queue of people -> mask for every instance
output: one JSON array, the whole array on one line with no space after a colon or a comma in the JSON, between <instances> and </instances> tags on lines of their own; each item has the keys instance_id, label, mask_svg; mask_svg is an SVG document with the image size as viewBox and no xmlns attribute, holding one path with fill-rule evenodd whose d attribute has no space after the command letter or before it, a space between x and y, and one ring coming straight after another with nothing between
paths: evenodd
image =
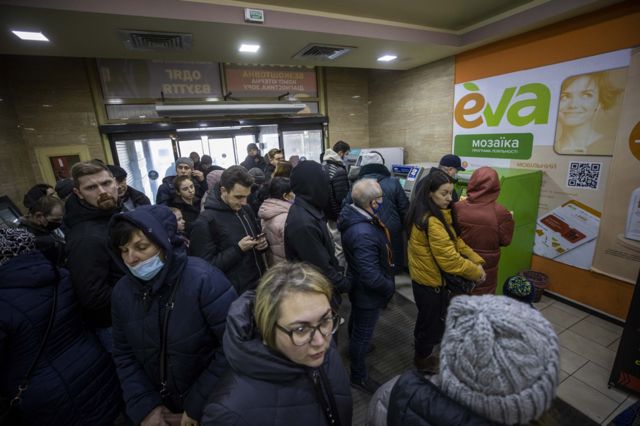
<instances>
[{"instance_id":1,"label":"queue of people","mask_svg":"<svg viewBox=\"0 0 640 426\"><path fill-rule=\"evenodd\" d=\"M503 322L518 319L519 302L496 296L451 297L445 277L452 274L475 282L478 295L494 293L500 245L508 245L513 229L512 215L495 202L500 187L493 169L479 168L470 180L467 199L454 204L454 177L462 164L450 154L419 183L411 203L384 165L382 156L364 165L355 183L342 189L342 160L351 148L342 140L324 154L326 166L310 160L284 164L281 150L272 150L263 159L256 146L248 146L247 164L269 178L259 185L263 195L255 213L248 201L257 176L242 165L214 171L206 161L207 175L195 168L195 156L176 160L176 176L164 180L154 204L131 205L132 195L126 198L119 168L94 161L73 165L73 190L64 207L42 187L18 230L0 228L1 268L0 303L8 307L0 315L0 349L12 367L11 374L2 373L1 392L11 400L20 382L31 381L14 408L29 413L31 424L103 424L112 424L117 417L140 425L257 425L266 424L351 425L352 389L376 395L371 406L388 410L372 424L402 424L412 415L417 424L431 424L432 405L457 413L458 424L516 423L537 418L550 406L558 381L557 338L548 324L531 309L531 333L505 336L527 350L547 338L549 349L523 361L531 371L520 371L517 382L496 391L489 382L476 385L463 378L454 353L467 341L456 337L483 326L483 333L469 350L485 351L488 358L502 349L506 358L520 361L512 347L502 347ZM409 272L418 312L413 338L404 350L414 350L416 370L383 387L369 376L367 362L377 322L395 293L395 276L405 264L402 228L406 229ZM348 320L349 372L343 365L332 337L344 320L339 315L343 294L352 302ZM58 380L74 380L103 398L86 398L79 387L51 400L41 392ZM37 246L38 232L53 232L61 223L64 233L62 254L54 255L49 243ZM83 360L66 373L77 375L55 379L41 359ZM474 377L497 377L501 366L489 359L475 366ZM510 407L490 392L514 393L523 388L536 390ZM7 311L23 309L19 303L33 305L33 319L24 325L15 322ZM36 293L41 300L68 305L64 317L52 315L47 327L48 303L36 303ZM59 407L73 406L75 417L63 417L50 407L53 400ZM65 347L51 344L60 333L72 335ZM513 279L513 294L521 294L526 283ZM41 272L33 276L24 273L27 264ZM340 262L335 240L339 240L344 261ZM529 296L514 297L530 304ZM10 286L3 277L16 277ZM200 194L207 198L200 207Z\"/></svg>"}]
</instances>

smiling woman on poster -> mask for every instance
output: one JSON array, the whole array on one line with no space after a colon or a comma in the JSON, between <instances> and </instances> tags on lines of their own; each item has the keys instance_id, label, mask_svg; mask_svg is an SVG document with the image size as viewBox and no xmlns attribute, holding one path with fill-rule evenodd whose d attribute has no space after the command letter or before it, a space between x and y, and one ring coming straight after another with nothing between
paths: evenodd
<instances>
[{"instance_id":1,"label":"smiling woman on poster","mask_svg":"<svg viewBox=\"0 0 640 426\"><path fill-rule=\"evenodd\" d=\"M554 149L558 154L589 155L612 155L619 114L610 113L619 102L619 96L624 89L614 83L614 77L626 76L626 69L610 70L567 77L562 83L559 103L557 127Z\"/></svg>"}]
</instances>

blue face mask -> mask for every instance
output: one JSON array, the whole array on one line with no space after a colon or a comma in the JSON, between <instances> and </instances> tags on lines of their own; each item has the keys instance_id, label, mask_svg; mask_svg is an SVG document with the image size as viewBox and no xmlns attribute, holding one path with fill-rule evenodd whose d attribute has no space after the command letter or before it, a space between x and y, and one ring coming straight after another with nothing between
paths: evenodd
<instances>
[{"instance_id":1,"label":"blue face mask","mask_svg":"<svg viewBox=\"0 0 640 426\"><path fill-rule=\"evenodd\" d=\"M381 202L377 202L377 207L375 207L373 206L373 202L371 203L371 207L374 214L375 215L377 215L379 211L380 211L382 206L382 202L380 201Z\"/></svg>"},{"instance_id":2,"label":"blue face mask","mask_svg":"<svg viewBox=\"0 0 640 426\"><path fill-rule=\"evenodd\" d=\"M164 266L164 262L160 258L160 253L159 253L144 261L134 266L127 266L131 273L136 277L144 281L148 281L156 276Z\"/></svg>"}]
</instances>

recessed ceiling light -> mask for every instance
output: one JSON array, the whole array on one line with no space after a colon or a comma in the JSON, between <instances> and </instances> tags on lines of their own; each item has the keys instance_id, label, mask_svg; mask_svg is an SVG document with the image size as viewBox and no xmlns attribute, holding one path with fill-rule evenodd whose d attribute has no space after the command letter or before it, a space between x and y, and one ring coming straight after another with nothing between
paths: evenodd
<instances>
[{"instance_id":1,"label":"recessed ceiling light","mask_svg":"<svg viewBox=\"0 0 640 426\"><path fill-rule=\"evenodd\" d=\"M241 44L240 49L239 47L239 52L248 53L255 53L260 49L260 45L256 44Z\"/></svg>"},{"instance_id":2,"label":"recessed ceiling light","mask_svg":"<svg viewBox=\"0 0 640 426\"><path fill-rule=\"evenodd\" d=\"M13 33L18 37L23 40L36 41L40 41L49 42L49 39L40 32L36 32L22 31L12 30L12 34Z\"/></svg>"},{"instance_id":3,"label":"recessed ceiling light","mask_svg":"<svg viewBox=\"0 0 640 426\"><path fill-rule=\"evenodd\" d=\"M397 59L397 56L393 55L385 55L378 58L377 57L377 61L384 62L389 62L394 60Z\"/></svg>"}]
</instances>

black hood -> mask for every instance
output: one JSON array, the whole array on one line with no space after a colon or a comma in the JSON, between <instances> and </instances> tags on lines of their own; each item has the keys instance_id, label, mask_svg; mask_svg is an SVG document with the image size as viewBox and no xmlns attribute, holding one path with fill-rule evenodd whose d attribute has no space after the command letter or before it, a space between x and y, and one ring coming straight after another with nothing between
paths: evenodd
<instances>
[{"instance_id":1,"label":"black hood","mask_svg":"<svg viewBox=\"0 0 640 426\"><path fill-rule=\"evenodd\" d=\"M116 215L112 219L109 225L109 231L119 221L124 220L129 222L141 230L146 236L163 250L165 258L165 265L160 273L148 283L144 283L137 278L133 276L123 261L120 253L112 252L112 257L122 270L126 272L129 278L145 286L151 285L152 291L156 291L166 282L171 284L176 283L186 265L187 257L186 249L182 239L176 235L177 229L177 224L175 216L169 208L163 205L148 205L139 207L134 210Z\"/></svg>"},{"instance_id":2,"label":"black hood","mask_svg":"<svg viewBox=\"0 0 640 426\"><path fill-rule=\"evenodd\" d=\"M293 170L290 177L291 187L297 199L298 197L322 211L325 211L329 204L329 180L321 165L314 161L309 160L299 163Z\"/></svg>"},{"instance_id":3,"label":"black hood","mask_svg":"<svg viewBox=\"0 0 640 426\"><path fill-rule=\"evenodd\" d=\"M70 229L82 222L89 221L108 221L112 216L120 211L120 207L119 206L112 210L104 210L91 206L79 199L76 194L72 194L67 200L65 204L65 212L63 220L65 226Z\"/></svg>"},{"instance_id":4,"label":"black hood","mask_svg":"<svg viewBox=\"0 0 640 426\"><path fill-rule=\"evenodd\" d=\"M387 168L387 167L381 164L376 164L372 163L361 167L359 171L359 178L365 177L367 175L380 175L380 177L376 176L375 177L378 181L382 178L392 176Z\"/></svg>"},{"instance_id":5,"label":"black hood","mask_svg":"<svg viewBox=\"0 0 640 426\"><path fill-rule=\"evenodd\" d=\"M247 291L238 298L231 306L228 313L226 329L223 341L223 346L226 357L232 369L241 374L260 380L272 382L290 382L300 376L308 373L309 368L295 363L267 347L262 341L262 337L256 327L253 315L255 296L255 291Z\"/></svg>"},{"instance_id":6,"label":"black hood","mask_svg":"<svg viewBox=\"0 0 640 426\"><path fill-rule=\"evenodd\" d=\"M208 195L206 199L204 208L208 209L233 212L233 210L221 199L220 186L218 183L214 188L210 190Z\"/></svg>"}]
</instances>

